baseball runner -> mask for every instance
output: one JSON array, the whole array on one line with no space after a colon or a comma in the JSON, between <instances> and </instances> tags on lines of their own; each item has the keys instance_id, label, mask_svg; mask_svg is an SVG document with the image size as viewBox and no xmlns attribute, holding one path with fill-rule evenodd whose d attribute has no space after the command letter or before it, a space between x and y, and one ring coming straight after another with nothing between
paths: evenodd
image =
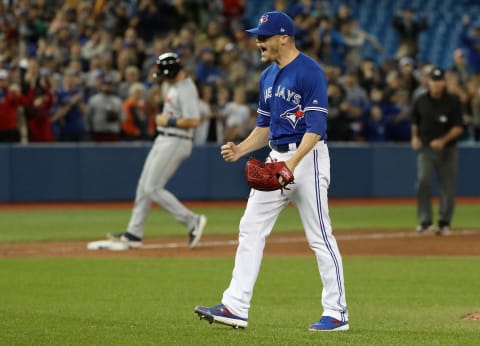
<instances>
[{"instance_id":1,"label":"baseball runner","mask_svg":"<svg viewBox=\"0 0 480 346\"><path fill-rule=\"evenodd\" d=\"M157 77L164 77L170 84L162 114L156 116L157 130L158 134L145 162L137 187L135 201L130 220L126 232L109 235L113 239L127 243L132 247L141 247L144 230L144 223L150 210L152 202L156 203L187 227L189 236L188 246L193 249L200 240L207 221L206 216L196 214L188 209L170 192L164 188L168 181L176 171L181 163L190 156L192 149L193 130L200 122L198 93L195 84L186 74L182 68L178 54L169 52L159 56L156 62L158 69Z\"/></svg>"},{"instance_id":2,"label":"baseball runner","mask_svg":"<svg viewBox=\"0 0 480 346\"><path fill-rule=\"evenodd\" d=\"M244 329L248 324L248 315L254 287L261 264L265 242L283 208L291 201L299 211L309 246L315 254L323 286L322 297L323 312L320 320L309 327L309 331L340 331L349 329L344 283L342 260L332 229L329 215L327 194L330 178L329 154L326 142L327 92L327 82L323 71L314 60L297 50L294 41L294 25L292 19L282 12L274 11L263 14L257 28L246 30L257 36L257 45L261 52L261 61L273 63L263 71L260 80L260 96L256 126L247 138L239 144L229 142L221 147L221 154L226 162L234 162L243 156L268 144L271 149L268 161L275 162L283 161L288 170L279 167L278 176L287 177L287 181L280 180L279 189L271 191L267 188L260 190L252 188L247 205L239 226L239 240L232 277L229 287L225 290L220 304L212 307L197 306L194 311L202 319ZM294 172L294 182L286 186L281 185L292 181L289 172ZM247 167L247 177L252 165L250 161Z\"/></svg>"}]
</instances>

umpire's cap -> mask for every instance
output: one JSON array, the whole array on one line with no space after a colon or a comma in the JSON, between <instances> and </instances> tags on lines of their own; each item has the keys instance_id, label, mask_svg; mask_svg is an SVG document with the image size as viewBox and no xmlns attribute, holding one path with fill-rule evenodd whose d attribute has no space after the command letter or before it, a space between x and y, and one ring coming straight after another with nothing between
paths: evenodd
<instances>
[{"instance_id":1,"label":"umpire's cap","mask_svg":"<svg viewBox=\"0 0 480 346\"><path fill-rule=\"evenodd\" d=\"M295 32L294 22L288 15L283 12L279 11L272 11L266 13L262 15L260 19L257 27L245 31L258 36L263 36L284 35L293 36Z\"/></svg>"},{"instance_id":2,"label":"umpire's cap","mask_svg":"<svg viewBox=\"0 0 480 346\"><path fill-rule=\"evenodd\" d=\"M157 58L156 62L158 70L154 77L158 78L159 77L174 78L182 68L179 57L176 53L172 52L168 52L163 54L162 54Z\"/></svg>"}]
</instances>

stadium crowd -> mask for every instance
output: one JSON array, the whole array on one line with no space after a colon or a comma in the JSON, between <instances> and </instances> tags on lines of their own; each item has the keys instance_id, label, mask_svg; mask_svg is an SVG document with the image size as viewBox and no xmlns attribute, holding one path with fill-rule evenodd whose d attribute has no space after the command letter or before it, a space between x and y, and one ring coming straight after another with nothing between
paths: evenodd
<instances>
[{"instance_id":1,"label":"stadium crowd","mask_svg":"<svg viewBox=\"0 0 480 346\"><path fill-rule=\"evenodd\" d=\"M201 98L202 122L195 134L195 144L219 143L241 140L255 124L259 75L263 68L254 39L246 34L246 6L252 6L252 0L32 0L7 1L0 1L0 142L24 142L151 140L155 135L154 116L161 111L166 85L157 83L153 76L156 57L167 51L175 51L180 55L185 68L197 83ZM427 75L433 64L416 60L418 53L418 36L428 25L428 17L417 15L413 9L407 8L392 19L392 24L399 36L399 48L395 56L386 58L379 40L360 28L349 2L308 0L272 0L272 9L283 10L291 15L296 25L296 43L299 48L317 59L324 69L329 80L328 93L329 97L328 136L330 141L383 142L410 141L410 109L413 99L425 91ZM463 109L465 130L462 140L480 140L480 54L477 49L480 39L480 25L465 15L459 48L453 53L451 66L446 70L447 90L459 96ZM364 45L371 45L377 56L363 56Z\"/></svg>"}]
</instances>

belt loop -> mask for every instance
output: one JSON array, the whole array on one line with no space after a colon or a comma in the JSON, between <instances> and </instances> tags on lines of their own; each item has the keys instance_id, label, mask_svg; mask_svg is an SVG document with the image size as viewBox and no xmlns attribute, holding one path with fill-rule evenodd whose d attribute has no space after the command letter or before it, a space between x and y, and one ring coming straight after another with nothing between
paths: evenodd
<instances>
[{"instance_id":1,"label":"belt loop","mask_svg":"<svg viewBox=\"0 0 480 346\"><path fill-rule=\"evenodd\" d=\"M289 151L292 151L297 149L297 144L295 143L289 143L288 146Z\"/></svg>"}]
</instances>

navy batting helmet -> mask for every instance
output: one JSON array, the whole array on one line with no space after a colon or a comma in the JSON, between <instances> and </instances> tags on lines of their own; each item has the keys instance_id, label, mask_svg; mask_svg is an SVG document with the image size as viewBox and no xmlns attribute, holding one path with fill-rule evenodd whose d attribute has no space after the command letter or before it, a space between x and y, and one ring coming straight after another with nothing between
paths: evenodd
<instances>
[{"instance_id":1,"label":"navy batting helmet","mask_svg":"<svg viewBox=\"0 0 480 346\"><path fill-rule=\"evenodd\" d=\"M158 70L154 77L161 77L174 78L182 67L180 63L180 59L178 55L172 52L168 52L160 55L157 59L156 62Z\"/></svg>"}]
</instances>

